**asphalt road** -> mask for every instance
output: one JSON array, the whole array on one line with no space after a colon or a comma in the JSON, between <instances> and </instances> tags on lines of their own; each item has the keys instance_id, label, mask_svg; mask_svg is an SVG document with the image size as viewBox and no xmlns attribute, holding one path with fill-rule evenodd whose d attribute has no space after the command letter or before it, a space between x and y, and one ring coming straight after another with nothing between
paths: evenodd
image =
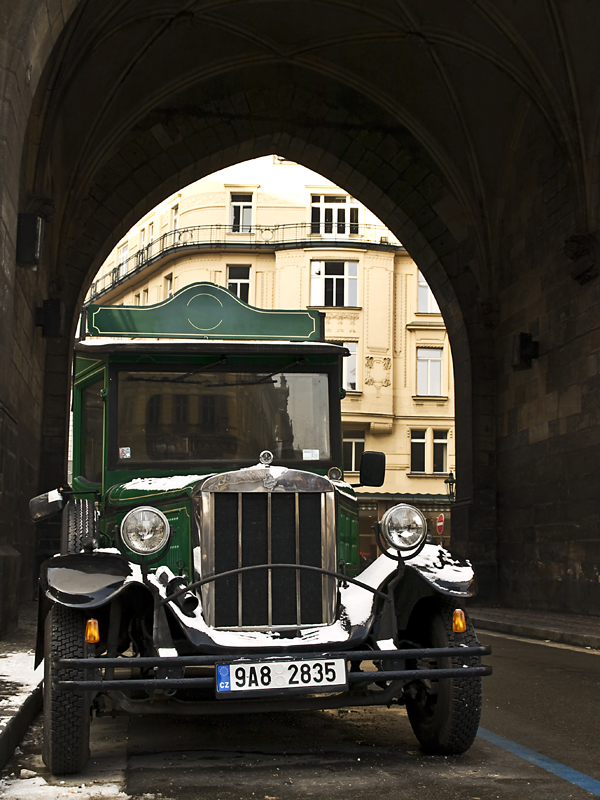
<instances>
[{"instance_id":1,"label":"asphalt road","mask_svg":"<svg viewBox=\"0 0 600 800\"><path fill-rule=\"evenodd\" d=\"M510 800L559 800L600 797L600 653L484 633L481 642L493 645L494 655L485 660L494 666L494 675L486 679L482 734L503 737L490 742L480 736L464 757L427 757L421 753L403 709L367 709L296 714L251 715L228 718L123 717L95 720L92 726L92 758L85 772L75 778L57 779L48 774L41 761L40 722L36 723L0 781L0 797L6 800L73 800L77 798L142 798L146 800L278 800L353 798L357 800ZM513 752L520 745L547 758L546 769ZM23 766L37 773L35 778L20 780L15 777ZM582 781L588 775L588 790L567 779Z\"/></svg>"}]
</instances>

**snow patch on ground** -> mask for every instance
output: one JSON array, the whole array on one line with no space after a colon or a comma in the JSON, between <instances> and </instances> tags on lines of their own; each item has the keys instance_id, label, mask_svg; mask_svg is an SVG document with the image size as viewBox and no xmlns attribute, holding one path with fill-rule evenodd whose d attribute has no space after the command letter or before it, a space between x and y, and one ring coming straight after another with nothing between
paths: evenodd
<instances>
[{"instance_id":1,"label":"snow patch on ground","mask_svg":"<svg viewBox=\"0 0 600 800\"><path fill-rule=\"evenodd\" d=\"M33 689L43 680L43 669L42 664L34 671L34 654L32 650L27 652L5 653L0 654L0 686L4 681L10 684L11 692L9 696L0 696L0 731L5 727L7 718L12 716L21 706L29 696Z\"/></svg>"},{"instance_id":2,"label":"snow patch on ground","mask_svg":"<svg viewBox=\"0 0 600 800\"><path fill-rule=\"evenodd\" d=\"M119 786L113 783L101 784L92 783L88 784L63 781L59 783L48 784L44 778L38 776L30 779L8 778L0 779L0 799L5 800L50 800L100 800L130 800L130 795L120 790Z\"/></svg>"}]
</instances>

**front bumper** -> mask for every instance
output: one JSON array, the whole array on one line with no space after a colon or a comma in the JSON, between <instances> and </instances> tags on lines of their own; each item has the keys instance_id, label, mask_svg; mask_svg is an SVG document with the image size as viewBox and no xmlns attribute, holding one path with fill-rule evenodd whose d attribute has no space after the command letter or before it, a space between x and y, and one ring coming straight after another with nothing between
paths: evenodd
<instances>
[{"instance_id":1,"label":"front bumper","mask_svg":"<svg viewBox=\"0 0 600 800\"><path fill-rule=\"evenodd\" d=\"M402 697L405 687L415 681L435 681L448 678L480 677L490 675L493 668L477 663L480 657L491 653L489 646L382 650L351 650L294 654L294 661L336 658L344 658L348 665L348 691L301 696L292 692L265 693L234 699L216 698L215 677L217 663L224 662L281 660L290 654L248 653L227 658L220 654L158 657L96 657L58 660L55 665L59 670L80 671L81 679L58 680L55 685L57 689L105 695L112 701L112 706L134 713L156 713L163 710L167 713L226 713L236 711L264 711L276 705L282 710L320 709L364 705L388 705ZM437 659L451 659L451 667L417 668L417 662L431 662ZM214 674L198 676L198 672L207 672ZM141 673L146 677L130 677ZM115 678L115 670L122 674Z\"/></svg>"}]
</instances>

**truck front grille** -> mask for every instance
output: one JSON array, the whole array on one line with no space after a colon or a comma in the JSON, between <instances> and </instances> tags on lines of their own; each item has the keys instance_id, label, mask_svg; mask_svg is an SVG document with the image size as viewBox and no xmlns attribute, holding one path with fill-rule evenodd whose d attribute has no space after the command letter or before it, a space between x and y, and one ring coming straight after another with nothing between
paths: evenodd
<instances>
[{"instance_id":1,"label":"truck front grille","mask_svg":"<svg viewBox=\"0 0 600 800\"><path fill-rule=\"evenodd\" d=\"M253 629L330 624L334 619L337 583L335 578L307 570L269 569L271 564L297 564L336 570L336 556L333 488L327 479L309 473L287 470L270 489L268 468L253 468L252 473L257 480L248 480L250 470L228 473L206 482L202 488L201 534L203 577L249 566L263 565L263 568L217 580L203 586L203 607L208 623L217 628L238 628ZM300 486L303 491L289 491Z\"/></svg>"}]
</instances>

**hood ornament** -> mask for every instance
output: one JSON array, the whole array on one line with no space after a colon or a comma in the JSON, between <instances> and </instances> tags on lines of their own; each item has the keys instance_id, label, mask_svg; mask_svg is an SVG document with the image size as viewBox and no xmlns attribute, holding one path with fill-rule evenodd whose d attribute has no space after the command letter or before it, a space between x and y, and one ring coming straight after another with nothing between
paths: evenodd
<instances>
[{"instance_id":1,"label":"hood ornament","mask_svg":"<svg viewBox=\"0 0 600 800\"><path fill-rule=\"evenodd\" d=\"M274 475L271 473L269 468L273 460L273 452L265 450L260 453L259 459L261 464L267 468L267 473L263 481L264 488L271 492L275 486L277 481Z\"/></svg>"},{"instance_id":2,"label":"hood ornament","mask_svg":"<svg viewBox=\"0 0 600 800\"><path fill-rule=\"evenodd\" d=\"M270 466L272 462L274 457L272 452L268 450L264 450L259 454L259 459L260 463L266 466Z\"/></svg>"}]
</instances>

